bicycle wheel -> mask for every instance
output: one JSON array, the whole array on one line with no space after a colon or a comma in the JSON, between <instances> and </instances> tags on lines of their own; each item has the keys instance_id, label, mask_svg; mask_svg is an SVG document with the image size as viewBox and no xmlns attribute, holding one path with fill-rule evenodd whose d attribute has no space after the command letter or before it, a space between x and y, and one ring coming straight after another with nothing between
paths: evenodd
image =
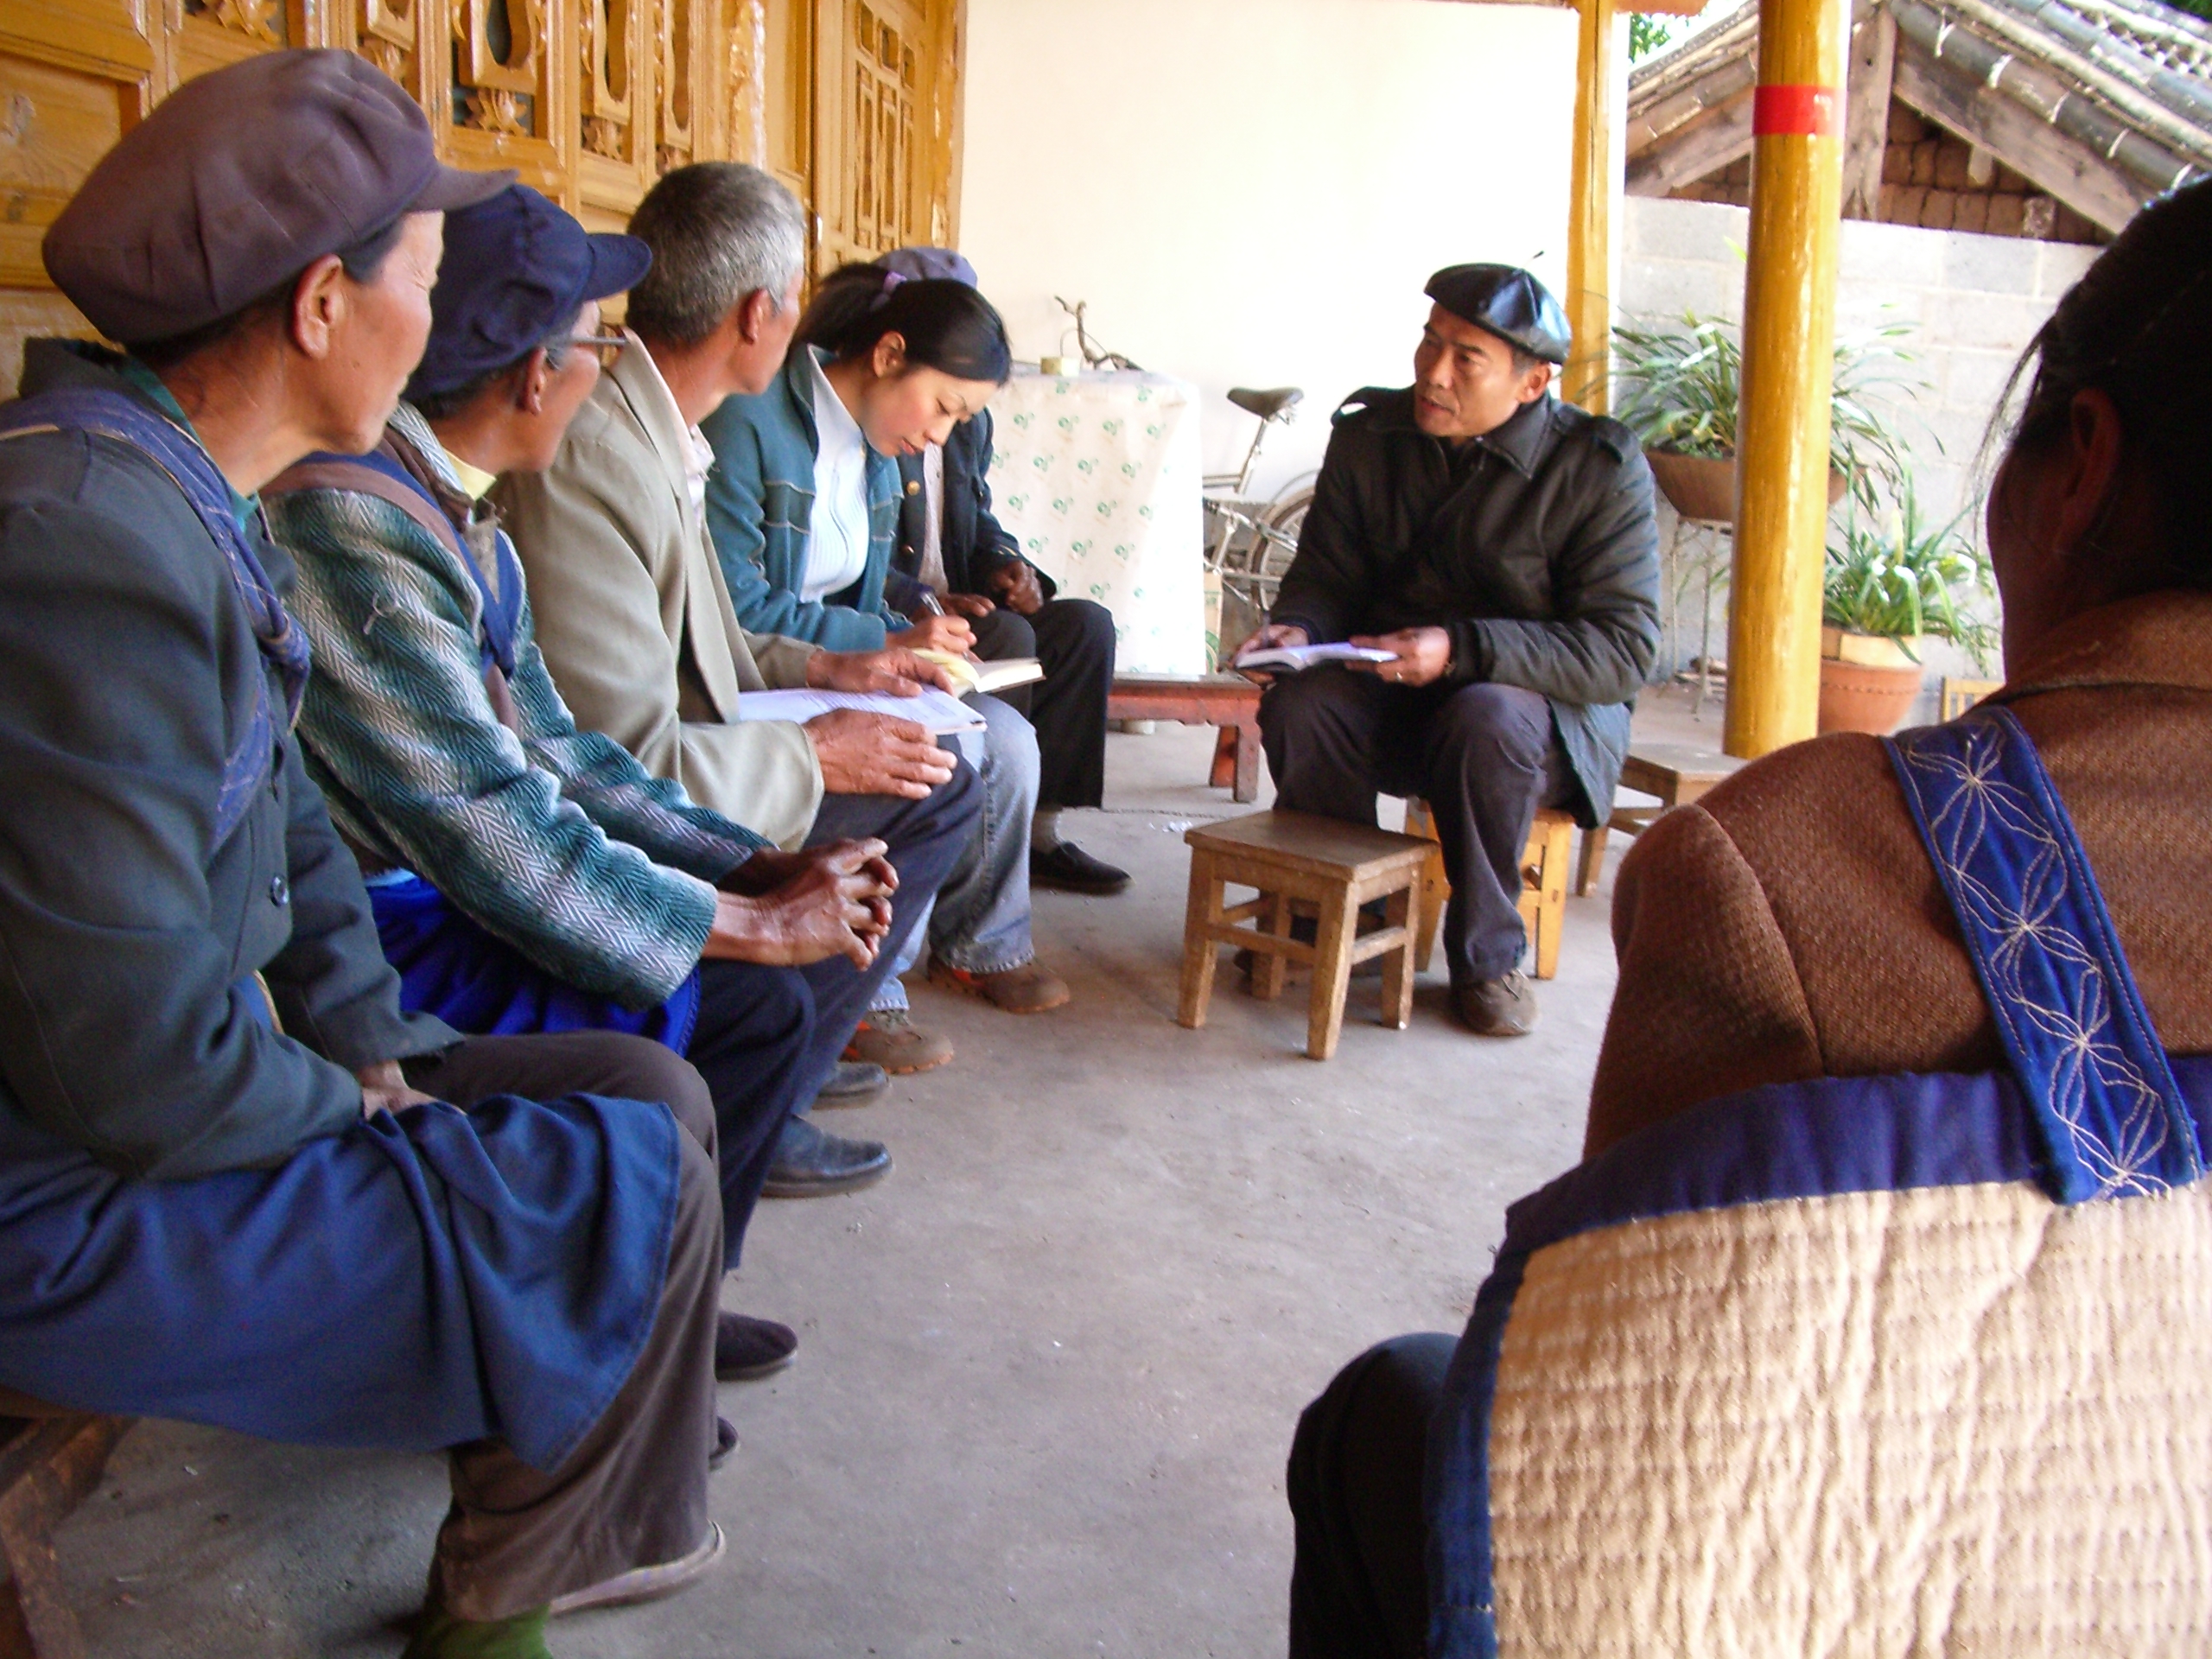
<instances>
[{"instance_id":1,"label":"bicycle wheel","mask_svg":"<svg viewBox=\"0 0 2212 1659\"><path fill-rule=\"evenodd\" d=\"M1300 533L1314 497L1314 491L1310 486L1281 498L1261 518L1258 532L1242 550L1244 558L1241 574L1262 609L1271 607L1282 579L1295 557Z\"/></svg>"}]
</instances>

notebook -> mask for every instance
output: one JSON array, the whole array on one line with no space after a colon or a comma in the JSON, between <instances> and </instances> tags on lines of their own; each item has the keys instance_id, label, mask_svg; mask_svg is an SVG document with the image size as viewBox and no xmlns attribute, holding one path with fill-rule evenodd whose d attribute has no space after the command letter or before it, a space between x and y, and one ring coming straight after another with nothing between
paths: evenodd
<instances>
[{"instance_id":1,"label":"notebook","mask_svg":"<svg viewBox=\"0 0 2212 1659\"><path fill-rule=\"evenodd\" d=\"M779 721L803 723L838 709L853 709L918 722L937 734L982 729L985 722L980 715L957 698L934 687L923 687L916 696L904 697L885 693L861 693L808 689L742 692L737 702L740 721Z\"/></svg>"},{"instance_id":2,"label":"notebook","mask_svg":"<svg viewBox=\"0 0 2212 1659\"><path fill-rule=\"evenodd\" d=\"M912 654L946 670L963 696L980 692L986 693L1039 681L1046 676L1040 661L1034 658L1012 658L995 661L978 661L934 648L917 649Z\"/></svg>"},{"instance_id":3,"label":"notebook","mask_svg":"<svg viewBox=\"0 0 2212 1659\"><path fill-rule=\"evenodd\" d=\"M1231 666L1237 669L1281 669L1299 672L1316 664L1332 662L1382 663L1397 660L1396 652L1343 643L1328 643L1300 646L1276 646L1241 653L1232 660Z\"/></svg>"}]
</instances>

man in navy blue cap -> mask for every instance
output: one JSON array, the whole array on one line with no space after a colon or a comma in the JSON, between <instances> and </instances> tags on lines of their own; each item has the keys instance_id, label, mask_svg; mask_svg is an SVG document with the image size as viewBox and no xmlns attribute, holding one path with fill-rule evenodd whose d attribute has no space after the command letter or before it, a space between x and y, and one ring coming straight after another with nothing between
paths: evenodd
<instances>
[{"instance_id":1,"label":"man in navy blue cap","mask_svg":"<svg viewBox=\"0 0 2212 1659\"><path fill-rule=\"evenodd\" d=\"M1261 703L1261 724L1280 806L1373 824L1377 791L1423 796L1432 807L1452 893L1443 935L1457 1014L1477 1033L1515 1037L1533 1029L1536 1001L1519 964L1527 943L1519 912L1522 853L1539 806L1567 806L1586 827L1606 822L1629 741L1630 700L1651 673L1658 643L1656 538L1651 475L1630 431L1548 395L1571 342L1563 311L1533 275L1513 266L1473 264L1436 272L1410 388L1362 390L1340 407L1313 505L1268 622L1245 647L1345 642L1390 652L1389 660L1313 668L1276 678Z\"/></svg>"},{"instance_id":2,"label":"man in navy blue cap","mask_svg":"<svg viewBox=\"0 0 2212 1659\"><path fill-rule=\"evenodd\" d=\"M617 1030L642 1033L690 1057L709 1085L719 1128L727 1268L732 1268L769 1169L834 1192L879 1177L890 1160L881 1145L812 1134L798 1158L776 1150L842 1041L813 1018L876 966L893 875L880 841L847 842L788 855L650 774L610 738L578 731L539 654L522 568L485 494L500 474L545 467L622 337L602 334L598 301L632 286L652 257L634 238L592 234L537 191L518 186L449 219L429 346L377 448L365 457L311 457L271 486L271 518L301 566L296 607L316 652L300 728L308 764L365 874L385 954L400 971L403 1001L467 1031ZM716 1368L724 1379L758 1376L789 1359L796 1340L786 1326L724 1313Z\"/></svg>"}]
</instances>

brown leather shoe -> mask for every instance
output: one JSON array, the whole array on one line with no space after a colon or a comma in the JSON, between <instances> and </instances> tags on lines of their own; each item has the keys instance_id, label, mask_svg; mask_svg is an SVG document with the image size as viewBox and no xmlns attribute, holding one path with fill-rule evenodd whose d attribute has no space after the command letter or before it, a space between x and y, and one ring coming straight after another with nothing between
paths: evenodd
<instances>
[{"instance_id":1,"label":"brown leather shoe","mask_svg":"<svg viewBox=\"0 0 2212 1659\"><path fill-rule=\"evenodd\" d=\"M1071 1000L1071 989L1060 977L1036 961L989 974L970 974L932 957L926 973L930 982L982 998L1003 1011L1022 1014L1039 1013L1061 1007Z\"/></svg>"},{"instance_id":2,"label":"brown leather shoe","mask_svg":"<svg viewBox=\"0 0 2212 1659\"><path fill-rule=\"evenodd\" d=\"M1518 1037L1530 1033L1537 1021L1537 1006L1533 988L1525 974L1516 968L1500 978L1452 988L1452 1001L1459 1019L1473 1033L1495 1037Z\"/></svg>"},{"instance_id":3,"label":"brown leather shoe","mask_svg":"<svg viewBox=\"0 0 2212 1659\"><path fill-rule=\"evenodd\" d=\"M954 1058L954 1047L948 1037L913 1026L906 1009L883 1009L871 1012L861 1023L842 1056L846 1061L872 1063L891 1076L911 1075L938 1068Z\"/></svg>"}]
</instances>

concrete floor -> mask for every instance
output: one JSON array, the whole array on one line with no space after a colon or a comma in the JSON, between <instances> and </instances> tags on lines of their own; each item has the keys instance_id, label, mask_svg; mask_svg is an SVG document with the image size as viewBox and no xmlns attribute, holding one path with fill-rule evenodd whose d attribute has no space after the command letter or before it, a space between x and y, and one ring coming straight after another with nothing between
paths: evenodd
<instances>
[{"instance_id":1,"label":"concrete floor","mask_svg":"<svg viewBox=\"0 0 2212 1659\"><path fill-rule=\"evenodd\" d=\"M1459 1330L1501 1235L1503 1206L1572 1163L1613 974L1606 895L1570 900L1559 976L1541 988L1542 1025L1525 1041L1481 1041L1450 1022L1439 973L1423 980L1409 1030L1377 1027L1375 982L1357 982L1338 1057L1324 1065L1303 1058L1303 978L1274 1005L1248 999L1226 964L1203 1033L1173 1024L1189 823L1243 811L1202 785L1211 732L1166 727L1110 741L1109 810L1070 821L1084 845L1137 874L1135 887L1115 899L1039 894L1039 949L1076 991L1066 1010L1020 1020L918 985L916 1013L957 1038L958 1060L829 1124L889 1141L898 1166L878 1188L842 1199L763 1205L728 1305L792 1322L803 1335L798 1364L775 1380L721 1390L744 1444L712 1486L731 1549L715 1576L673 1601L556 1625L556 1655L696 1659L889 1656L1258 1656L1281 1651L1291 1541L1281 1471L1297 1413L1344 1360L1374 1340L1408 1329ZM104 1485L57 1539L94 1654L121 1659L277 1659L396 1654L445 1503L436 1458L302 1452L180 1425L144 1424L124 1444ZM1713 741L1671 697L1638 723Z\"/></svg>"}]
</instances>

